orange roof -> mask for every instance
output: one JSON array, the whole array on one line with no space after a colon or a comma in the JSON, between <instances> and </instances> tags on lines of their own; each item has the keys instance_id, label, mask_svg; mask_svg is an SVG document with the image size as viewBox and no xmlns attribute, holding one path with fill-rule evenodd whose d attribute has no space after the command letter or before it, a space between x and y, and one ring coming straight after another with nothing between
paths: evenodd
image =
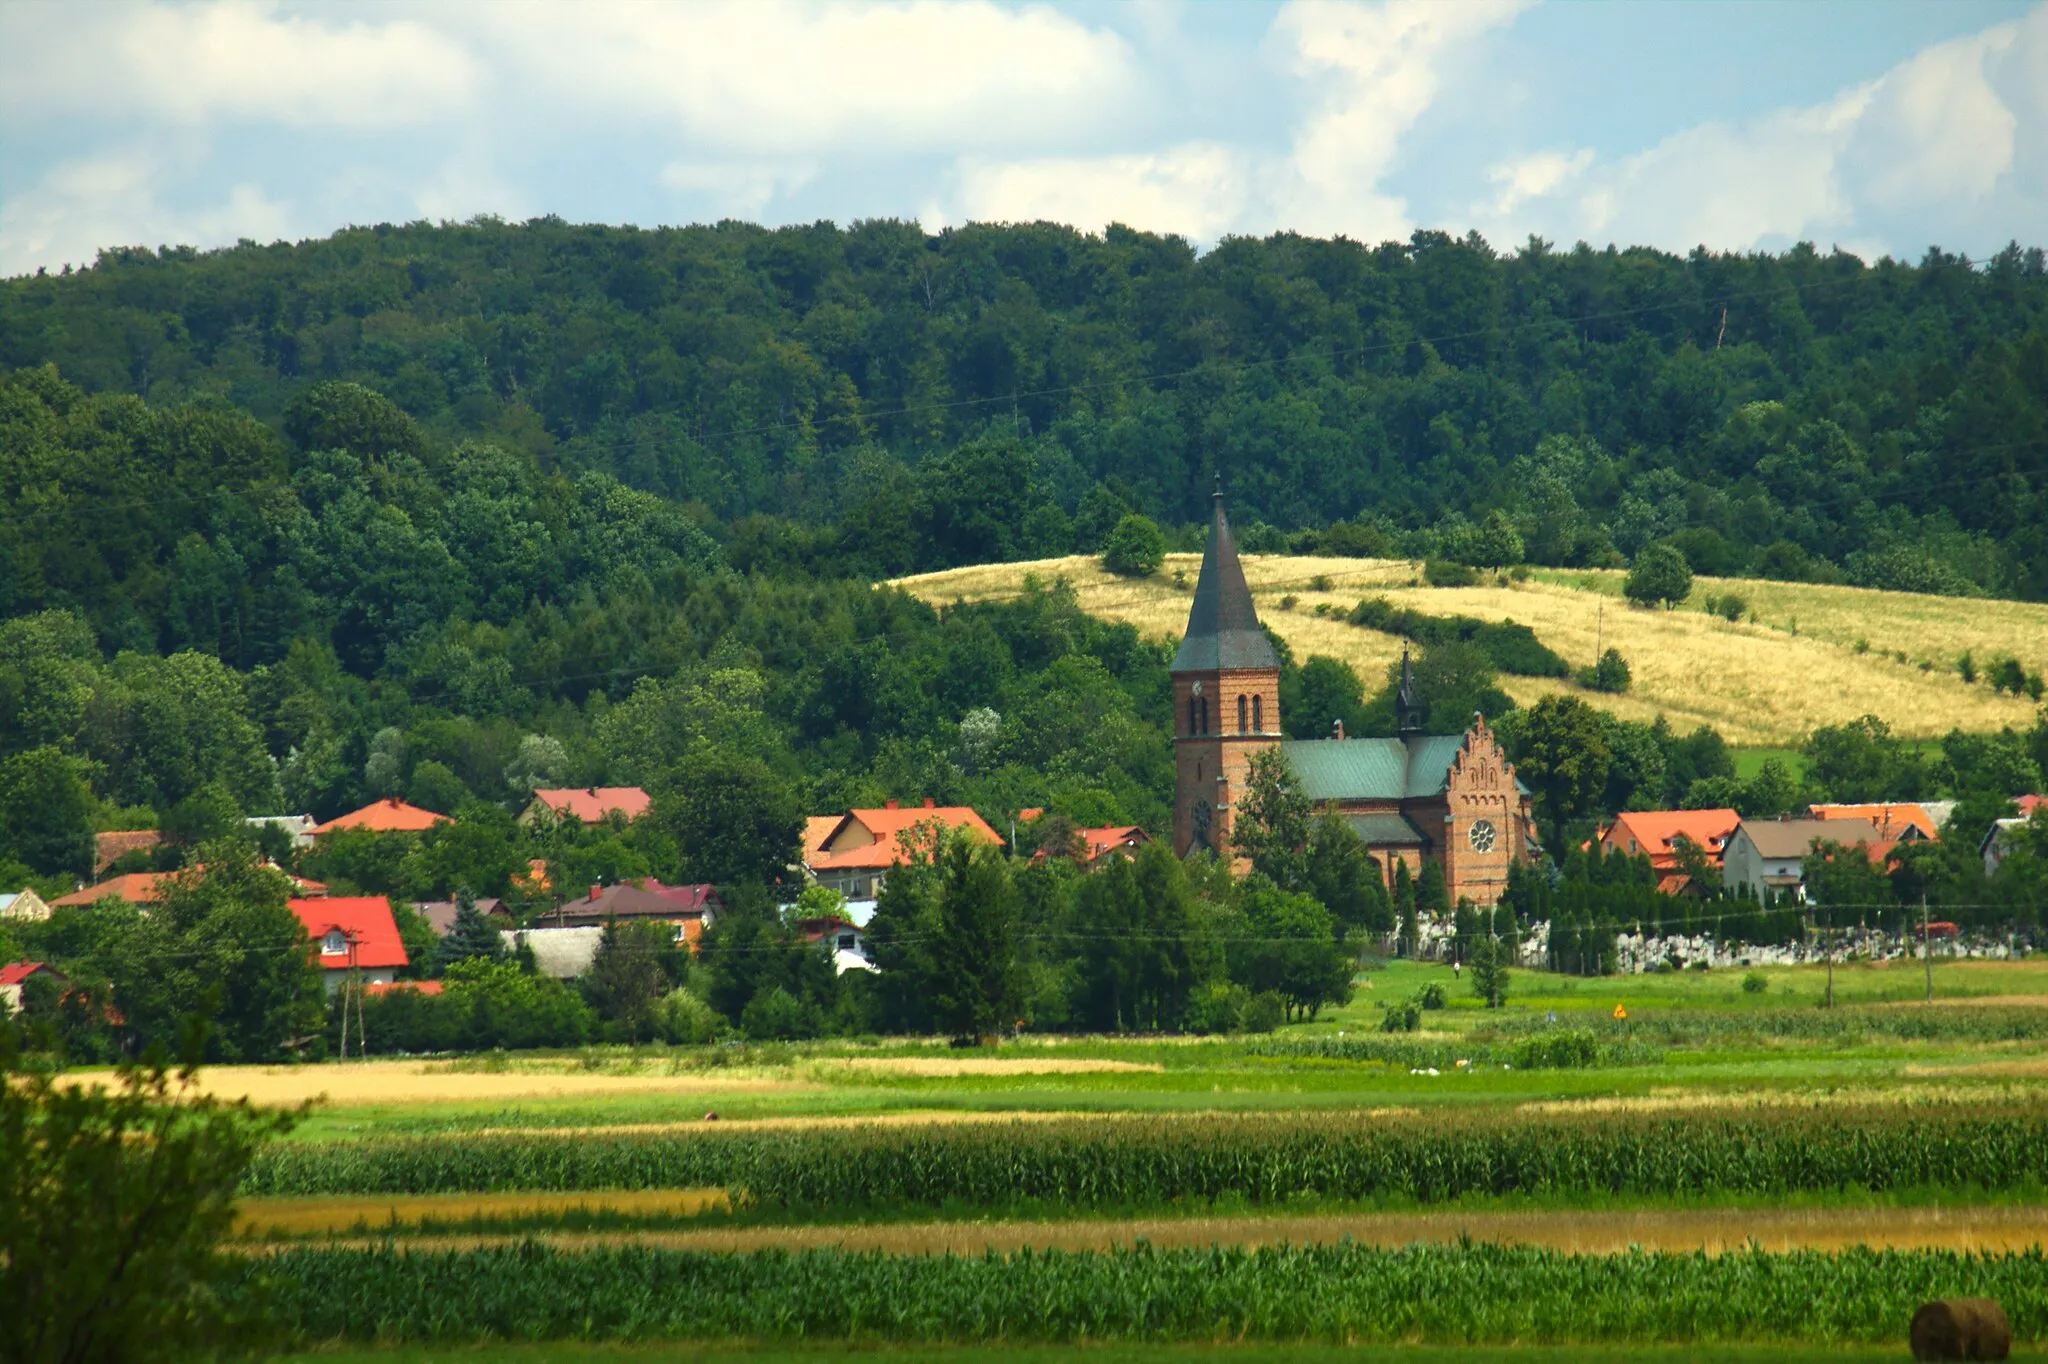
<instances>
[{"instance_id":1,"label":"orange roof","mask_svg":"<svg viewBox=\"0 0 2048 1364\"><path fill-rule=\"evenodd\" d=\"M1601 840L1609 849L1619 849L1632 855L1639 852L1649 856L1653 865L1676 862L1675 840L1682 835L1701 849L1711 864L1719 864L1726 841L1741 820L1734 809L1719 808L1689 811L1620 812Z\"/></svg>"},{"instance_id":2,"label":"orange roof","mask_svg":"<svg viewBox=\"0 0 2048 1364\"><path fill-rule=\"evenodd\" d=\"M908 854L899 841L901 836L921 824L936 824L948 830L964 829L1001 847L1004 840L970 807L939 807L929 803L916 807L899 807L893 803L881 809L855 809L842 816L819 845L819 854L807 864L813 869L883 869L908 860ZM829 845L852 824L858 824L872 836L872 842L837 852L829 851Z\"/></svg>"},{"instance_id":3,"label":"orange roof","mask_svg":"<svg viewBox=\"0 0 2048 1364\"><path fill-rule=\"evenodd\" d=\"M1865 819L1875 826L1885 839L1898 840L1909 828L1916 829L1921 837L1932 839L1938 838L1938 828L1920 804L1908 802L1850 803L1814 804L1808 808L1813 818L1826 820L1845 819Z\"/></svg>"},{"instance_id":4,"label":"orange roof","mask_svg":"<svg viewBox=\"0 0 2048 1364\"><path fill-rule=\"evenodd\" d=\"M394 797L379 801L319 825L310 831L315 836L346 829L366 829L379 832L419 832L450 817L410 805Z\"/></svg>"},{"instance_id":5,"label":"orange roof","mask_svg":"<svg viewBox=\"0 0 2048 1364\"><path fill-rule=\"evenodd\" d=\"M1151 841L1139 826L1107 826L1079 830L1079 835L1086 845L1088 859L1092 861L1108 853L1121 849L1134 848Z\"/></svg>"},{"instance_id":6,"label":"orange roof","mask_svg":"<svg viewBox=\"0 0 2048 1364\"><path fill-rule=\"evenodd\" d=\"M138 905L155 903L160 899L163 884L176 876L176 872L124 873L99 884L78 890L49 902L53 907L89 905L110 897L118 898Z\"/></svg>"},{"instance_id":7,"label":"orange roof","mask_svg":"<svg viewBox=\"0 0 2048 1364\"><path fill-rule=\"evenodd\" d=\"M404 967L409 961L387 900L382 896L291 899L287 904L301 921L318 950L319 965L328 970L345 970L353 965L365 968ZM353 958L345 945L337 953L325 950L329 941L354 942ZM338 931L339 940L330 940L330 933Z\"/></svg>"},{"instance_id":8,"label":"orange roof","mask_svg":"<svg viewBox=\"0 0 2048 1364\"><path fill-rule=\"evenodd\" d=\"M644 789L636 786L545 789L536 789L533 797L558 816L573 816L584 823L599 823L609 814L617 813L629 822L646 813L650 805L650 797Z\"/></svg>"},{"instance_id":9,"label":"orange roof","mask_svg":"<svg viewBox=\"0 0 2048 1364\"><path fill-rule=\"evenodd\" d=\"M443 991L445 982L434 980L402 980L389 982L373 982L365 985L364 992L366 996L378 996L394 992L407 991L423 995L440 995Z\"/></svg>"},{"instance_id":10,"label":"orange roof","mask_svg":"<svg viewBox=\"0 0 2048 1364\"><path fill-rule=\"evenodd\" d=\"M823 855L823 845L844 819L843 815L807 817L803 838L805 864L810 865Z\"/></svg>"}]
</instances>

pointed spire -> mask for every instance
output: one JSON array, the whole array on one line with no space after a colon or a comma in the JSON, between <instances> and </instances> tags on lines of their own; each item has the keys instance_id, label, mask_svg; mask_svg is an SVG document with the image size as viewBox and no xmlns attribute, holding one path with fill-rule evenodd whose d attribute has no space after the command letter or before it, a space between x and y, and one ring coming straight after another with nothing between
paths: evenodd
<instances>
[{"instance_id":1,"label":"pointed spire","mask_svg":"<svg viewBox=\"0 0 2048 1364\"><path fill-rule=\"evenodd\" d=\"M1401 665L1400 680L1396 698L1397 730L1402 737L1421 733L1421 704L1412 669L1408 647L1404 644Z\"/></svg>"},{"instance_id":2,"label":"pointed spire","mask_svg":"<svg viewBox=\"0 0 2048 1364\"><path fill-rule=\"evenodd\" d=\"M1212 499L1212 523L1183 641L1172 663L1173 672L1206 671L1221 669L1279 669L1278 658L1260 626L1225 513L1219 477Z\"/></svg>"}]
</instances>

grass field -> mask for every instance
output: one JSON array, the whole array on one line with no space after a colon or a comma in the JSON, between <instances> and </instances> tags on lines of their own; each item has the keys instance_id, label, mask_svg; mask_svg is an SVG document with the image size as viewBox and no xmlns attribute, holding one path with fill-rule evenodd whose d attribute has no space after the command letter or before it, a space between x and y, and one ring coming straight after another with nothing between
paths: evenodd
<instances>
[{"instance_id":1,"label":"grass field","mask_svg":"<svg viewBox=\"0 0 2048 1364\"><path fill-rule=\"evenodd\" d=\"M956 1319L991 1253L1085 1294L1038 1256L1191 1255L1219 1247L1398 1253L1435 1246L1453 1275L1506 1285L1508 1270L1462 1265L1473 1247L1574 1257L1644 1275L1640 1255L1787 1256L1782 1272L1813 1275L1816 1254L1854 1267L1831 1321L1864 1322L1848 1304L1858 1292L1900 1318L1875 1345L1872 1325L1804 1325L1784 1312L1753 1332L1723 1312L1696 1349L1662 1304L1640 1317L1586 1302L1553 1319L1497 1305L1469 1346L1439 1308L1405 1328L1399 1305L1329 1306L1350 1278L1302 1283L1303 1321L1358 1320L1340 1336L1374 1343L1367 1357L1400 1360L1855 1360L1903 1357L1904 1283L2031 1282L2048 1234L2048 1167L2033 1155L2048 1104L2048 958L2000 963L1936 959L1931 1007L1919 963L1838 964L1831 1011L1820 967L1767 967L1761 992L1743 989L1743 969L1592 980L1516 970L1505 1010L1484 1010L1447 968L1392 961L1361 973L1354 1002L1311 1023L1259 1038L1020 1038L989 1054L909 1038L690 1049L661 1047L206 1071L209 1089L279 1103L324 1097L285 1153L316 1171L354 1151L463 1152L506 1140L633 1153L762 1142L806 1170L839 1161L855 1180L937 1177L992 1141L1022 1180L1067 1141L1164 1140L1187 1161L1248 1122L1286 1142L1321 1125L1444 1146L1442 1159L1464 1169L1491 1127L1555 1124L1599 1142L1651 1140L1638 1156L1573 1155L1557 1171L1617 1158L1616 1176L1660 1159L1657 1142L1696 1143L1726 1128L1735 1152L1777 1139L1800 1165L1827 1149L1881 1150L1880 1174L1929 1157L2002 1176L1834 1183L1822 1168L1782 1186L1719 1163L1702 1183L1573 1174L1562 1184L1491 1188L1471 1172L1449 1198L1398 1192L1213 1192L1162 1201L1104 1190L1082 1201L1005 1194L1000 1179L969 1198L757 1203L745 1183L634 1178L618 1185L478 1184L501 1192L381 1194L346 1184L315 1196L247 1197L234 1247L387 1311L382 1348L318 1350L323 1361L459 1357L513 1363L645 1358L791 1360L880 1349L826 1313L801 1349L778 1326L762 1337L692 1339L687 1317L653 1299L614 1302L615 1328L576 1315L524 1316L502 1274L550 1254L565 1268L625 1255L600 1276L707 1272L689 1257L729 1258L733 1275L761 1274L760 1255L790 1255L792 1270L869 1285L928 1276ZM1327 1346L1290 1346L1286 1293L1241 1323L1252 1339L1204 1345L1212 1327L1160 1327L1183 1344L1030 1345L1034 1330L958 1340L940 1323L884 1328L891 1352L951 1360L1276 1361L1327 1357ZM392 1305L391 1293L421 1272L502 1287L473 1309L501 1335L679 1337L662 1348L581 1340L450 1349L447 1323L414 1336L421 1308ZM1617 1059L1559 1070L1501 1065L1519 1040L1559 1029L1588 1031ZM1379 1008L1437 982L1449 997L1416 1034L1382 1034ZM1985 1121L2007 1124L2009 1155L1985 1165L1966 1155ZM2048 1343L2048 1306L2023 1299L2022 1357ZM735 1280L721 1291L728 1331L760 1319ZM1601 1273L1528 1260L1512 1273L1543 1275ZM1586 1345L1556 1345L1566 1319L1588 1323ZM1911 1274L1867 1250L1920 1258ZM928 1262L958 1256L959 1284ZM1131 1155L1155 1186L1168 1173ZM386 1264L395 1249L429 1258Z\"/></svg>"},{"instance_id":2,"label":"grass field","mask_svg":"<svg viewBox=\"0 0 2048 1364\"><path fill-rule=\"evenodd\" d=\"M1369 1350L1336 1351L1327 1345L1099 1345L1082 1348L1013 1345L932 1347L818 1345L808 1349L680 1344L640 1346L556 1342L434 1349L334 1350L294 1357L306 1364L389 1364L410 1360L458 1360L466 1364L625 1364L657 1360L664 1364L814 1364L823 1360L872 1358L882 1354L920 1364L980 1364L998 1359L1016 1364L1253 1364L1326 1364L1333 1358L1354 1357L1401 1364L1877 1364L1894 1364L1905 1356L1902 1348L1804 1347L1780 1344L1693 1347L1680 1345L1588 1346L1526 1345L1517 1347L1376 1345ZM2012 1357L2019 1359L2048 1357L2022 1346Z\"/></svg>"},{"instance_id":3,"label":"grass field","mask_svg":"<svg viewBox=\"0 0 2048 1364\"><path fill-rule=\"evenodd\" d=\"M1538 571L1527 583L1442 590L1419 586L1419 565L1398 561L1247 555L1244 568L1264 621L1285 638L1298 660L1320 653L1349 661L1371 687L1400 656L1399 639L1313 614L1319 604L1346 611L1364 596L1381 595L1414 610L1522 622L1575 667L1591 663L1601 647L1617 647L1632 666L1633 685L1625 697L1588 693L1588 699L1626 719L1649 720L1662 712L1679 728L1711 723L1736 745L1763 748L1793 747L1815 727L1876 713L1907 737L1934 738L1952 728L1977 731L2030 724L2034 705L1961 680L1955 669L1962 652L1971 651L1980 665L1994 654L2013 654L2033 673L2048 669L2048 606L1752 580L1697 579L1691 602L1672 612L1635 609L1621 600L1619 571ZM1160 576L1138 582L1112 576L1089 556L959 569L901 579L897 584L938 605L1017 593L1027 577L1068 580L1090 613L1133 624L1150 637L1179 639L1200 556L1172 555ZM1753 619L1730 623L1699 608L1705 597L1732 591L1749 601ZM1569 685L1552 679L1502 678L1504 687L1524 705ZM1279 605L1286 596L1298 598L1291 611Z\"/></svg>"}]
</instances>

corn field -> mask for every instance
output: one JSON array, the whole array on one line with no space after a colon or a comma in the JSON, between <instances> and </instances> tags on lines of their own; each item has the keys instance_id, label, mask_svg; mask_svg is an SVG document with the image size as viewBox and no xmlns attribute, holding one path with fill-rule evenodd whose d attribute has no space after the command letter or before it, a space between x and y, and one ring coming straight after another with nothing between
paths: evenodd
<instances>
[{"instance_id":1,"label":"corn field","mask_svg":"<svg viewBox=\"0 0 2048 1364\"><path fill-rule=\"evenodd\" d=\"M1989 1296L2002 1302L2020 1341L2039 1340L2048 1326L2048 1261L2039 1250L2007 1255L1903 1252L1576 1255L1492 1245L1178 1250L1053 1251L967 1257L815 1251L727 1255L633 1247L564 1252L528 1245L452 1252L318 1248L250 1258L228 1293L267 1292L270 1317L303 1341L474 1342L480 1339L789 1339L893 1342L1151 1340L1258 1340L1494 1342L1903 1341L1914 1308L1935 1296Z\"/></svg>"},{"instance_id":2,"label":"corn field","mask_svg":"<svg viewBox=\"0 0 2048 1364\"><path fill-rule=\"evenodd\" d=\"M1702 1009L1642 1010L1621 1021L1594 1010L1573 1017L1571 1028L1589 1030L1605 1047L1629 1042L1645 1047L1685 1047L1767 1039L1842 1045L1894 1042L1985 1044L2048 1041L2048 1009L2030 1006L1877 1007L1706 1010ZM1473 1046L1555 1031L1559 1026L1539 1017L1493 1019L1472 1034Z\"/></svg>"},{"instance_id":3,"label":"corn field","mask_svg":"<svg viewBox=\"0 0 2048 1364\"><path fill-rule=\"evenodd\" d=\"M1191 1117L728 1133L488 1136L272 1146L253 1163L241 1191L252 1196L721 1188L753 1208L793 1214L855 1209L1060 1207L1131 1208L1230 1198L1267 1206L1298 1196L1438 1202L1468 1195L1587 1193L1662 1195L1963 1187L2004 1190L2048 1187L2048 1114L2037 1108L1928 1105L1665 1115L1603 1113L1534 1117L1461 1113L1454 1124L1428 1114L1385 1118L1332 1114Z\"/></svg>"}]
</instances>

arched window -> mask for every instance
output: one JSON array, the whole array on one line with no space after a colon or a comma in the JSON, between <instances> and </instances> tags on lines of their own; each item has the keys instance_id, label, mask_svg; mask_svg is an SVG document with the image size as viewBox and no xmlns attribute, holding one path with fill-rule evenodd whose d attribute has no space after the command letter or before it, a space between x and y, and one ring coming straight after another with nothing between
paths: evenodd
<instances>
[{"instance_id":1,"label":"arched window","mask_svg":"<svg viewBox=\"0 0 2048 1364\"><path fill-rule=\"evenodd\" d=\"M1208 698L1204 697L1200 702L1200 732L1205 735L1209 733L1209 711Z\"/></svg>"},{"instance_id":2,"label":"arched window","mask_svg":"<svg viewBox=\"0 0 2048 1364\"><path fill-rule=\"evenodd\" d=\"M1189 711L1187 733L1192 736L1199 732L1198 723L1197 698L1190 696L1188 702Z\"/></svg>"},{"instance_id":3,"label":"arched window","mask_svg":"<svg viewBox=\"0 0 2048 1364\"><path fill-rule=\"evenodd\" d=\"M1240 694L1237 699L1237 714L1238 732L1242 734L1248 732L1248 721L1247 698L1244 694Z\"/></svg>"},{"instance_id":4,"label":"arched window","mask_svg":"<svg viewBox=\"0 0 2048 1364\"><path fill-rule=\"evenodd\" d=\"M1255 733L1264 733L1262 710L1262 696L1253 696L1252 701L1252 728Z\"/></svg>"}]
</instances>

